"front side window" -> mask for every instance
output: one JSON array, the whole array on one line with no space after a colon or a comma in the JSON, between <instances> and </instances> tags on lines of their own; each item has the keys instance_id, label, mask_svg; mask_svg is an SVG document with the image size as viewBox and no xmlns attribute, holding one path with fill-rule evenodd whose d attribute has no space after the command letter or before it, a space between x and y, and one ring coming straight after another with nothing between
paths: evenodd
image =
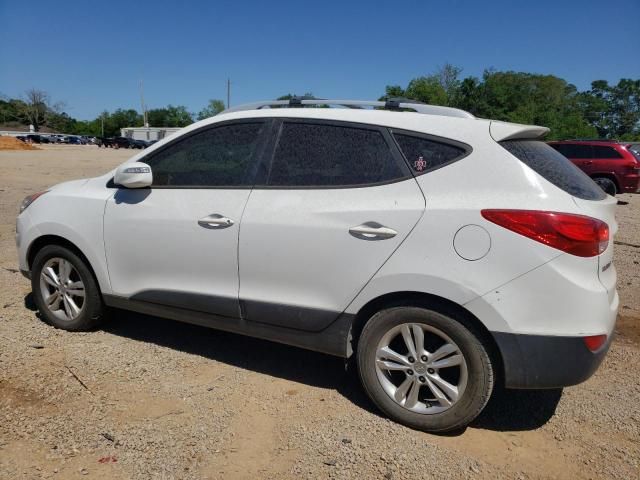
<instances>
[{"instance_id":1,"label":"front side window","mask_svg":"<svg viewBox=\"0 0 640 480\"><path fill-rule=\"evenodd\" d=\"M413 171L418 175L445 165L454 161L460 158L466 154L466 150L460 147L416 136L394 133L394 137Z\"/></svg>"},{"instance_id":2,"label":"front side window","mask_svg":"<svg viewBox=\"0 0 640 480\"><path fill-rule=\"evenodd\" d=\"M191 135L170 145L144 161L151 166L153 174L153 186L194 187L253 186L251 173L258 143L265 123L259 123L233 124L210 128Z\"/></svg>"},{"instance_id":3,"label":"front side window","mask_svg":"<svg viewBox=\"0 0 640 480\"><path fill-rule=\"evenodd\" d=\"M593 158L593 150L591 145L586 145L566 143L562 143L560 144L551 144L552 147L567 158L572 159L589 159Z\"/></svg>"},{"instance_id":4,"label":"front side window","mask_svg":"<svg viewBox=\"0 0 640 480\"><path fill-rule=\"evenodd\" d=\"M306 187L329 187L366 185L393 181L407 177L408 173L394 156L380 131L335 125L324 124L289 122L284 121L276 145L272 163L267 182L269 186Z\"/></svg>"}]
</instances>

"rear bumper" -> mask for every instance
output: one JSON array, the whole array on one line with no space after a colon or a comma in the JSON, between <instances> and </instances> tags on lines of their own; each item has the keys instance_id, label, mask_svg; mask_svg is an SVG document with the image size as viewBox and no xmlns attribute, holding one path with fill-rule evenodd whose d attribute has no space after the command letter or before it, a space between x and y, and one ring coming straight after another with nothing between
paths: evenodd
<instances>
[{"instance_id":1,"label":"rear bumper","mask_svg":"<svg viewBox=\"0 0 640 480\"><path fill-rule=\"evenodd\" d=\"M619 298L615 288L616 278L614 266L610 267L599 275L599 257L583 258L570 255L561 255L553 260L465 305L467 309L483 322L492 333L503 360L505 386L511 388L554 388L574 385L586 380L596 371L606 353L615 327L619 302ZM593 354L583 342L583 337L607 334L607 340L601 349ZM503 319L505 326L501 328L495 317Z\"/></svg>"},{"instance_id":2,"label":"rear bumper","mask_svg":"<svg viewBox=\"0 0 640 480\"><path fill-rule=\"evenodd\" d=\"M506 388L525 389L537 389L565 387L578 384L590 378L602 362L610 346L613 335L609 335L605 344L597 352L591 352L586 346L582 337L564 337L537 335L529 335L495 332L493 336L502 354L504 367L505 384Z\"/></svg>"},{"instance_id":3,"label":"rear bumper","mask_svg":"<svg viewBox=\"0 0 640 480\"><path fill-rule=\"evenodd\" d=\"M640 191L640 174L628 174L620 177L619 178L621 192L628 193L635 193Z\"/></svg>"}]
</instances>

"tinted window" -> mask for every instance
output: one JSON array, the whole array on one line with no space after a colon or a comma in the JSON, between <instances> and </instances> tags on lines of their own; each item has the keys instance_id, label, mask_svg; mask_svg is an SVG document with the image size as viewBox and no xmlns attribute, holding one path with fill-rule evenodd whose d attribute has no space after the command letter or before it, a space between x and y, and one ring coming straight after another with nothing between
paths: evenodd
<instances>
[{"instance_id":1,"label":"tinted window","mask_svg":"<svg viewBox=\"0 0 640 480\"><path fill-rule=\"evenodd\" d=\"M547 180L568 193L576 197L589 200L600 200L606 198L606 194L583 172L560 153L541 141L527 140L507 140L499 143L512 154Z\"/></svg>"},{"instance_id":2,"label":"tinted window","mask_svg":"<svg viewBox=\"0 0 640 480\"><path fill-rule=\"evenodd\" d=\"M553 144L552 147L566 157L572 159L588 159L593 158L593 153L591 145L569 144Z\"/></svg>"},{"instance_id":3,"label":"tinted window","mask_svg":"<svg viewBox=\"0 0 640 480\"><path fill-rule=\"evenodd\" d=\"M437 168L453 161L464 155L467 152L462 148L418 137L394 133L394 136L400 147L412 170L418 174Z\"/></svg>"},{"instance_id":4,"label":"tinted window","mask_svg":"<svg viewBox=\"0 0 640 480\"><path fill-rule=\"evenodd\" d=\"M296 123L284 122L278 139L268 180L268 185L279 186L343 186L372 184L400 179L408 175L393 156L383 136L379 131L331 125Z\"/></svg>"},{"instance_id":5,"label":"tinted window","mask_svg":"<svg viewBox=\"0 0 640 480\"><path fill-rule=\"evenodd\" d=\"M593 148L594 154L594 158L601 159L618 159L623 157L617 152L614 148L606 146L595 146L594 144Z\"/></svg>"},{"instance_id":6,"label":"tinted window","mask_svg":"<svg viewBox=\"0 0 640 480\"><path fill-rule=\"evenodd\" d=\"M194 134L167 147L144 161L152 167L154 186L252 186L250 171L258 140L264 125L263 123L248 123L246 124L235 124L211 128Z\"/></svg>"},{"instance_id":7,"label":"tinted window","mask_svg":"<svg viewBox=\"0 0 640 480\"><path fill-rule=\"evenodd\" d=\"M575 151L572 144L553 144L552 147L563 155L568 158L576 158L575 154L574 153Z\"/></svg>"}]
</instances>

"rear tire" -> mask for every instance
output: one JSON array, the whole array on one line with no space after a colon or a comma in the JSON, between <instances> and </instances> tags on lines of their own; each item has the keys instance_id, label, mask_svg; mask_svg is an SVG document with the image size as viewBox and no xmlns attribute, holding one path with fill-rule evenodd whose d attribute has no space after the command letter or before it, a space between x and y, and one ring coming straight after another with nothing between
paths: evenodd
<instances>
[{"instance_id":1,"label":"rear tire","mask_svg":"<svg viewBox=\"0 0 640 480\"><path fill-rule=\"evenodd\" d=\"M57 245L49 245L42 248L37 254L33 262L31 280L35 304L44 319L55 327L71 331L84 331L93 329L102 322L104 314L104 308L99 288L89 267L79 255L67 248Z\"/></svg>"},{"instance_id":2,"label":"rear tire","mask_svg":"<svg viewBox=\"0 0 640 480\"><path fill-rule=\"evenodd\" d=\"M593 179L596 184L604 191L609 195L614 196L617 194L617 188L615 182L609 178L605 177L594 177Z\"/></svg>"},{"instance_id":3,"label":"rear tire","mask_svg":"<svg viewBox=\"0 0 640 480\"><path fill-rule=\"evenodd\" d=\"M488 352L479 337L454 318L423 308L401 306L383 310L375 314L366 324L359 339L357 355L358 370L364 388L371 400L390 418L409 427L429 432L447 432L464 428L479 415L490 398L494 383L494 371Z\"/></svg>"}]
</instances>

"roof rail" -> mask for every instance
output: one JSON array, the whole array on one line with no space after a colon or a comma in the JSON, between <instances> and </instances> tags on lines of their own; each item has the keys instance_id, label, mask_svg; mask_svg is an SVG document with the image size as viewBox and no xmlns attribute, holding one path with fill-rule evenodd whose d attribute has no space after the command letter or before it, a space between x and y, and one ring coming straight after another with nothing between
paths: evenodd
<instances>
[{"instance_id":1,"label":"roof rail","mask_svg":"<svg viewBox=\"0 0 640 480\"><path fill-rule=\"evenodd\" d=\"M468 112L463 110L449 107L430 105L410 100L393 98L386 101L341 100L325 99L318 99L306 97L294 97L289 100L276 100L256 102L240 105L226 109L221 113L226 113L274 107L289 108L301 107L309 105L331 105L358 109L366 107L375 107L392 111L411 110L423 114L473 119L476 117Z\"/></svg>"},{"instance_id":2,"label":"roof rail","mask_svg":"<svg viewBox=\"0 0 640 480\"><path fill-rule=\"evenodd\" d=\"M624 143L616 139L598 138L574 138L572 139L566 139L561 141L575 141L596 142L600 142L619 143Z\"/></svg>"}]
</instances>

